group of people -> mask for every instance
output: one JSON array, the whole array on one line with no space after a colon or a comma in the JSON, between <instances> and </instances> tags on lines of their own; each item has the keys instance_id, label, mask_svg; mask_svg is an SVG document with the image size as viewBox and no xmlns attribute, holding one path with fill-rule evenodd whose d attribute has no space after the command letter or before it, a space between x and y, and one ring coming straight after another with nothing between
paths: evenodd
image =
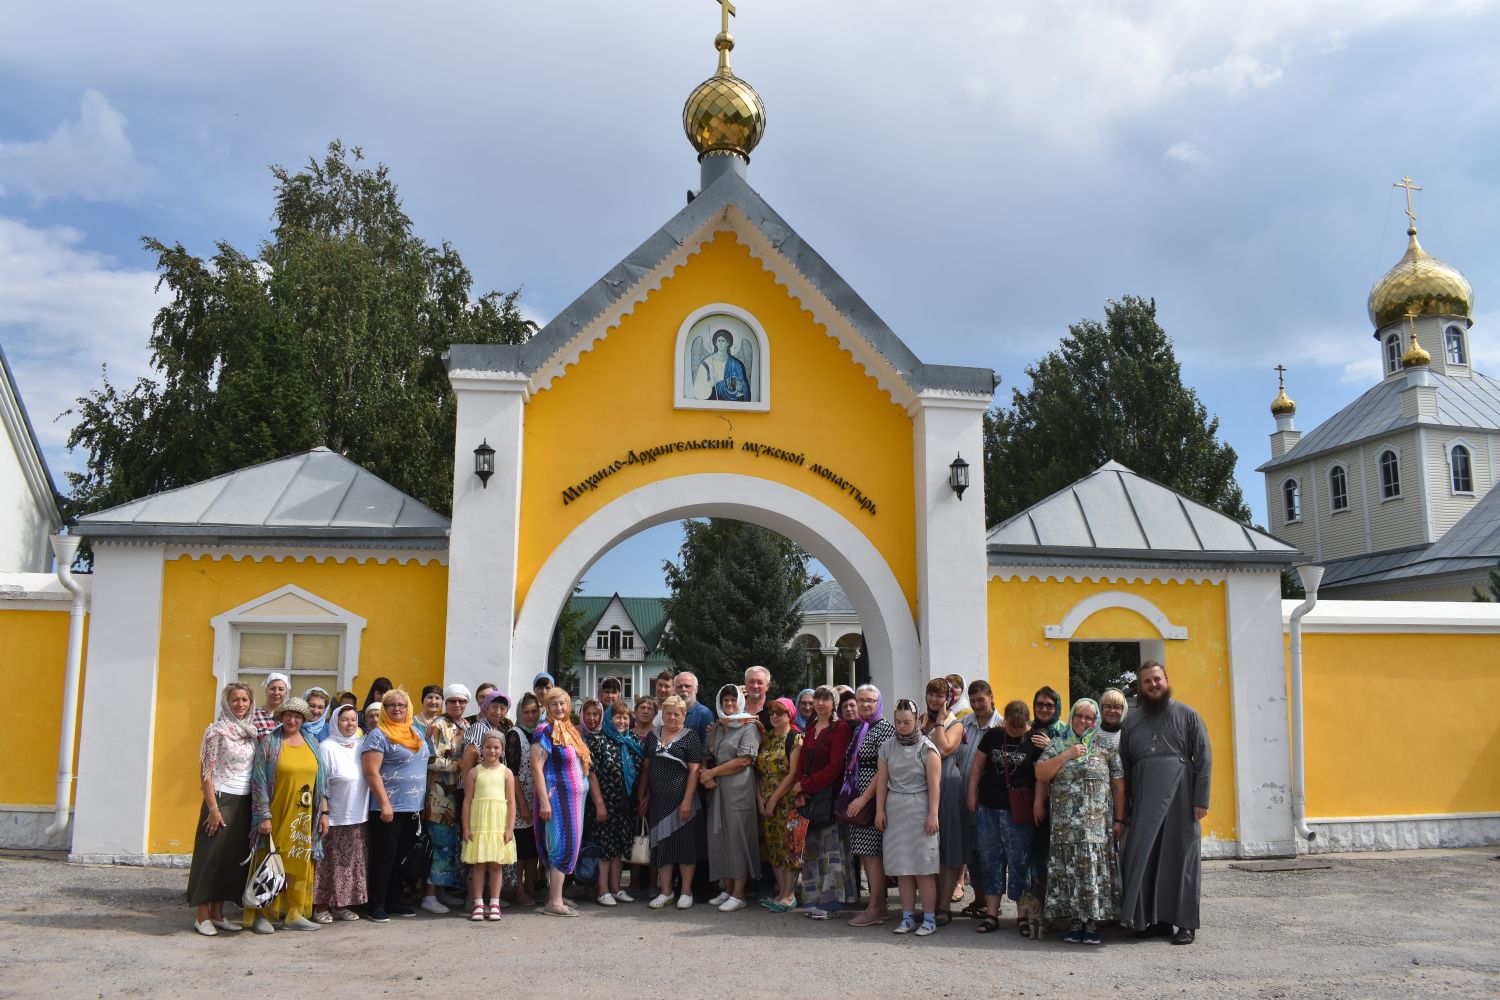
<instances>
[{"instance_id":1,"label":"group of people","mask_svg":"<svg viewBox=\"0 0 1500 1000\"><path fill-rule=\"evenodd\" d=\"M652 692L628 704L615 677L579 706L543 672L516 706L492 684L424 688L419 711L405 691L379 678L361 710L354 694L314 688L295 698L285 675L269 674L260 707L246 683L227 684L201 747L202 807L188 889L197 932L307 930L342 921L464 910L470 921L498 921L510 903L569 919L580 912L563 891L571 878L607 909L642 898L650 909L689 909L700 899L726 913L746 909L754 892L763 908L825 921L846 910L859 928L888 922L888 879L899 892L898 934L928 935L951 921L967 875L975 900L965 911L981 934L999 930L1002 898L1013 901L1020 933L1039 935L1047 922L1067 923L1063 941L1097 945L1101 929L1120 922L1141 937L1162 934L1189 945L1199 925L1199 823L1207 812L1211 763L1207 735L1196 711L1173 699L1164 667L1150 662L1139 670L1136 709L1117 688L1075 702L1068 711L1050 686L998 708L989 682L952 676L929 681L920 702L902 698L889 709L876 686L805 688L795 699L770 697L771 674L757 666L702 705L693 673L659 674ZM261 909L245 907L239 923L225 919L224 902L241 902L249 865L275 851L285 867L286 887Z\"/></svg>"}]
</instances>

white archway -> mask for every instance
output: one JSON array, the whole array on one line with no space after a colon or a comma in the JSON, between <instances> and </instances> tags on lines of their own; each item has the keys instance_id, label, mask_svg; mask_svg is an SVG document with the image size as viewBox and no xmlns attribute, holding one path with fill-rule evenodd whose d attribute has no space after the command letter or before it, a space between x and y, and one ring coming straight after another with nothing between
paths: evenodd
<instances>
[{"instance_id":1,"label":"white archway","mask_svg":"<svg viewBox=\"0 0 1500 1000\"><path fill-rule=\"evenodd\" d=\"M1151 624L1162 639L1175 640L1184 640L1188 638L1188 631L1185 626L1173 625L1163 611L1144 597L1124 591L1108 591L1098 593L1083 599L1067 612L1060 624L1044 626L1044 636L1049 639L1071 639L1081 625L1091 616L1099 611L1112 608L1119 608L1133 611Z\"/></svg>"},{"instance_id":2,"label":"white archway","mask_svg":"<svg viewBox=\"0 0 1500 1000\"><path fill-rule=\"evenodd\" d=\"M533 579L517 616L512 647L511 691L526 688L534 665L544 663L554 626L576 583L599 557L628 536L653 526L690 517L726 517L754 523L783 534L809 551L837 577L858 612L871 654L873 679L884 691L916 696L922 685L918 631L906 597L890 567L869 539L844 517L826 505L790 487L759 478L730 474L698 474L653 482L619 497L586 519L557 546Z\"/></svg>"}]
</instances>

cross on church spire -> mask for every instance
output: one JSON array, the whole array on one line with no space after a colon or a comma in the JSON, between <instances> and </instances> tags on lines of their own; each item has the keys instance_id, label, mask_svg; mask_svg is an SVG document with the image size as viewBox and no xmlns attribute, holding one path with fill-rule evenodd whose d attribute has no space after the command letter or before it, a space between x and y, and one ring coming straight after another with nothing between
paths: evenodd
<instances>
[{"instance_id":1,"label":"cross on church spire","mask_svg":"<svg viewBox=\"0 0 1500 1000\"><path fill-rule=\"evenodd\" d=\"M1416 230L1416 215L1414 211L1412 200L1412 192L1422 190L1421 186L1413 183L1409 175L1403 177L1400 182L1394 183L1393 187L1405 189L1406 205L1405 211L1409 220L1409 231L1414 235Z\"/></svg>"},{"instance_id":2,"label":"cross on church spire","mask_svg":"<svg viewBox=\"0 0 1500 1000\"><path fill-rule=\"evenodd\" d=\"M721 5L721 31L725 33L729 32L729 18L736 14L736 9L731 0L715 0Z\"/></svg>"},{"instance_id":3,"label":"cross on church spire","mask_svg":"<svg viewBox=\"0 0 1500 1000\"><path fill-rule=\"evenodd\" d=\"M1273 370L1278 371L1278 381L1280 390L1284 391L1284 376L1287 370L1284 365L1278 364Z\"/></svg>"},{"instance_id":4,"label":"cross on church spire","mask_svg":"<svg viewBox=\"0 0 1500 1000\"><path fill-rule=\"evenodd\" d=\"M721 6L721 30L715 39L715 46L719 53L718 75L723 76L731 75L729 52L734 47L734 39L729 30L729 18L737 13L734 3L730 0L714 0Z\"/></svg>"}]
</instances>

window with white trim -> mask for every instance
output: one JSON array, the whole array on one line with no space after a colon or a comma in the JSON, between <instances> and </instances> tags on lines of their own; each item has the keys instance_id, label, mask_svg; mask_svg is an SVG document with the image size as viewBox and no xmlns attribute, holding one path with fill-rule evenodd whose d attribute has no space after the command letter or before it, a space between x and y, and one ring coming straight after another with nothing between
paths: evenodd
<instances>
[{"instance_id":1,"label":"window with white trim","mask_svg":"<svg viewBox=\"0 0 1500 1000\"><path fill-rule=\"evenodd\" d=\"M1401 368L1401 337L1395 333L1391 333L1384 340L1385 369L1387 374L1398 372Z\"/></svg>"},{"instance_id":2,"label":"window with white trim","mask_svg":"<svg viewBox=\"0 0 1500 1000\"><path fill-rule=\"evenodd\" d=\"M1458 326L1450 326L1446 328L1444 337L1447 362L1452 365L1467 365L1467 355L1463 332Z\"/></svg>"},{"instance_id":3,"label":"window with white trim","mask_svg":"<svg viewBox=\"0 0 1500 1000\"><path fill-rule=\"evenodd\" d=\"M1329 471L1329 496L1331 512L1335 513L1349 510L1349 504L1347 478L1347 471L1343 465L1333 465Z\"/></svg>"},{"instance_id":4,"label":"window with white trim","mask_svg":"<svg viewBox=\"0 0 1500 1000\"><path fill-rule=\"evenodd\" d=\"M211 618L214 635L214 676L220 685L239 679L257 688L271 671L289 675L292 693L299 695L310 687L321 687L333 693L351 688L359 666L360 645L367 620L295 585L287 585Z\"/></svg>"},{"instance_id":5,"label":"window with white trim","mask_svg":"<svg viewBox=\"0 0 1500 1000\"><path fill-rule=\"evenodd\" d=\"M1399 457L1394 450L1386 449L1379 454L1379 465L1381 485L1382 499L1389 499L1400 498L1401 490L1399 466Z\"/></svg>"},{"instance_id":6,"label":"window with white trim","mask_svg":"<svg viewBox=\"0 0 1500 1000\"><path fill-rule=\"evenodd\" d=\"M1293 523L1300 520L1300 487L1298 481L1294 478L1285 480L1282 489L1284 508L1284 518L1287 523Z\"/></svg>"},{"instance_id":7,"label":"window with white trim","mask_svg":"<svg viewBox=\"0 0 1500 1000\"><path fill-rule=\"evenodd\" d=\"M1454 444L1450 450L1449 457L1451 486L1454 493L1472 494L1474 490L1471 455L1468 448L1461 444Z\"/></svg>"}]
</instances>

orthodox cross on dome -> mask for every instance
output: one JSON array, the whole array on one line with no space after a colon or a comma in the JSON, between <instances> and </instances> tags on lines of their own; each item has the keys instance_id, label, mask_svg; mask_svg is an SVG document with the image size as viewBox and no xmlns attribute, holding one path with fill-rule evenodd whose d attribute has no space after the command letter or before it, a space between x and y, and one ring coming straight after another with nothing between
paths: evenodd
<instances>
[{"instance_id":1,"label":"orthodox cross on dome","mask_svg":"<svg viewBox=\"0 0 1500 1000\"><path fill-rule=\"evenodd\" d=\"M715 0L721 7L721 31L725 33L729 32L729 18L736 14L736 9L731 0Z\"/></svg>"},{"instance_id":2,"label":"orthodox cross on dome","mask_svg":"<svg viewBox=\"0 0 1500 1000\"><path fill-rule=\"evenodd\" d=\"M721 6L721 30L715 39L715 46L719 53L718 75L727 76L731 74L729 55L730 50L734 47L734 39L729 30L729 18L737 14L736 8L732 0L714 0Z\"/></svg>"},{"instance_id":3,"label":"orthodox cross on dome","mask_svg":"<svg viewBox=\"0 0 1500 1000\"><path fill-rule=\"evenodd\" d=\"M1414 184L1410 176L1403 176L1400 182L1394 183L1393 187L1405 189L1406 205L1405 211L1409 220L1409 228L1413 233L1416 229L1416 218L1412 201L1412 192L1422 190L1422 186Z\"/></svg>"},{"instance_id":4,"label":"orthodox cross on dome","mask_svg":"<svg viewBox=\"0 0 1500 1000\"><path fill-rule=\"evenodd\" d=\"M1284 376L1287 370L1284 365L1278 364L1273 370L1277 371L1278 375L1278 379L1279 389L1284 391L1285 386L1284 381Z\"/></svg>"}]
</instances>

